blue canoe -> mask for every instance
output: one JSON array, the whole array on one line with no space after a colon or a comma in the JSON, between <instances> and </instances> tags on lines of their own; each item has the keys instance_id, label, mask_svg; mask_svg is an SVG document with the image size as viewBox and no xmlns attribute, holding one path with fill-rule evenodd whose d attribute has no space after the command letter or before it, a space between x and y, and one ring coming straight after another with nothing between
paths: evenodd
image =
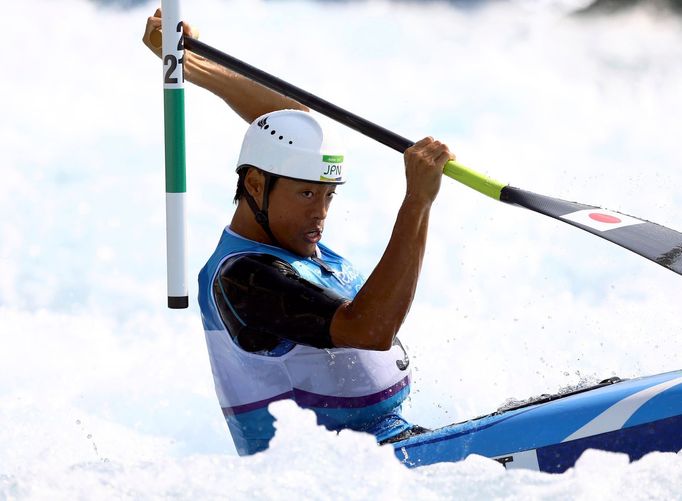
<instances>
[{"instance_id":1,"label":"blue canoe","mask_svg":"<svg viewBox=\"0 0 682 501\"><path fill-rule=\"evenodd\" d=\"M392 444L397 457L407 466L416 467L442 462L454 462L476 454L496 459L508 468L525 468L554 473L560 473L571 467L586 449L596 449L625 453L633 461L652 451L677 452L682 449L682 370L653 376L624 380L612 378L592 387L561 395L545 396L535 402L435 430Z\"/></svg>"}]
</instances>

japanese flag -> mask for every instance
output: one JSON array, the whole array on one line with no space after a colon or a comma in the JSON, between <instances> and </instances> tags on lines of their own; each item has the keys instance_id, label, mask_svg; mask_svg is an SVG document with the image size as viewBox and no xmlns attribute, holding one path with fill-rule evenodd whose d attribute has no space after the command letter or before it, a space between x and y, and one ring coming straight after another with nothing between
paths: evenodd
<instances>
[{"instance_id":1,"label":"japanese flag","mask_svg":"<svg viewBox=\"0 0 682 501\"><path fill-rule=\"evenodd\" d=\"M596 209L589 209L581 210L560 216L563 219L581 224L598 231L606 231L618 228L640 224L644 224L646 222L641 220L609 210L594 208Z\"/></svg>"}]
</instances>

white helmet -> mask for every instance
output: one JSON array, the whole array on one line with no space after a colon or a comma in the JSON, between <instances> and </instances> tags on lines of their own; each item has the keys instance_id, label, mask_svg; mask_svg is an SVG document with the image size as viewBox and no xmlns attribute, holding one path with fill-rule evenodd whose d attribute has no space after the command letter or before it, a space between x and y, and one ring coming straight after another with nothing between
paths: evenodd
<instances>
[{"instance_id":1,"label":"white helmet","mask_svg":"<svg viewBox=\"0 0 682 501\"><path fill-rule=\"evenodd\" d=\"M245 166L253 166L276 176L321 183L340 184L345 182L343 175L343 163L344 157L339 150L331 147L325 142L325 135L320 125L309 113L295 110L280 110L263 115L255 120L249 127L244 138L237 166L237 170Z\"/></svg>"}]
</instances>

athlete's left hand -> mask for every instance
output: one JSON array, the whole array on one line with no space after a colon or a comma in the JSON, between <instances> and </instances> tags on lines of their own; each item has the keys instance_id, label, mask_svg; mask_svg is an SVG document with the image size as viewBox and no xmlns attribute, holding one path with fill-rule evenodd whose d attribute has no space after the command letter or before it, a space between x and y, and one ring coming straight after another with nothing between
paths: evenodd
<instances>
[{"instance_id":1,"label":"athlete's left hand","mask_svg":"<svg viewBox=\"0 0 682 501\"><path fill-rule=\"evenodd\" d=\"M423 201L428 204L432 203L439 191L442 178L443 169L448 160L454 160L455 156L450 151L447 145L430 137L426 137L406 150L404 156L407 185L407 197Z\"/></svg>"}]
</instances>

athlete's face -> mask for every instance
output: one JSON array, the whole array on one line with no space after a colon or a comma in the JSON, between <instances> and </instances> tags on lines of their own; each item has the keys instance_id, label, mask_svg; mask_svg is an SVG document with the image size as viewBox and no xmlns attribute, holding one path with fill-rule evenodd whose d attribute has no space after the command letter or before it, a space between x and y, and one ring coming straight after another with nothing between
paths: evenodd
<instances>
[{"instance_id":1,"label":"athlete's face","mask_svg":"<svg viewBox=\"0 0 682 501\"><path fill-rule=\"evenodd\" d=\"M315 253L316 247L321 238L327 213L336 189L335 185L305 182L283 178L279 178L270 193L268 213L271 230L281 246L299 255L307 257Z\"/></svg>"}]
</instances>

